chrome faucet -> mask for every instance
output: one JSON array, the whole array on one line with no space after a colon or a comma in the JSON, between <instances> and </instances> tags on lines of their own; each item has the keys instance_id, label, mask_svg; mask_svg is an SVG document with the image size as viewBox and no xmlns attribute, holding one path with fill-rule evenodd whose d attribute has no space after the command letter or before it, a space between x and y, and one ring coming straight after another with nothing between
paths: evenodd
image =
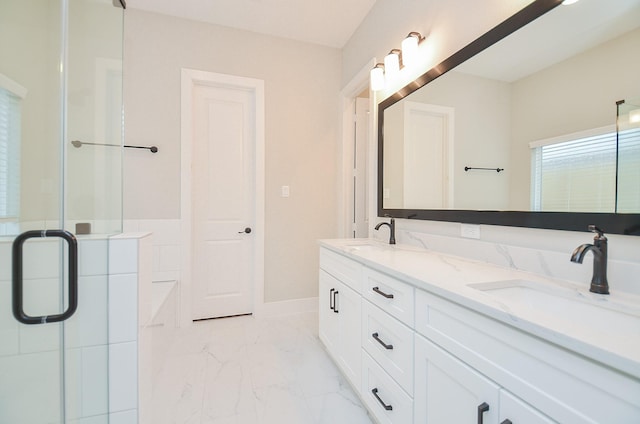
<instances>
[{"instance_id":1,"label":"chrome faucet","mask_svg":"<svg viewBox=\"0 0 640 424\"><path fill-rule=\"evenodd\" d=\"M393 244L392 245L396 244L395 235L395 220L394 218L389 216L390 217L390 221L389 223L385 222L380 223L375 226L375 230L379 230L380 227L384 225L388 226L390 230L390 235L389 244Z\"/></svg>"},{"instance_id":2,"label":"chrome faucet","mask_svg":"<svg viewBox=\"0 0 640 424\"><path fill-rule=\"evenodd\" d=\"M594 255L593 266L593 274L591 282L590 291L594 293L603 294L609 294L609 288L607 278L607 268L608 242L603 231L594 225L589 225L589 230L596 233L593 244L582 244L575 249L571 256L571 261L577 263L582 263L585 255L588 251L592 251Z\"/></svg>"}]
</instances>

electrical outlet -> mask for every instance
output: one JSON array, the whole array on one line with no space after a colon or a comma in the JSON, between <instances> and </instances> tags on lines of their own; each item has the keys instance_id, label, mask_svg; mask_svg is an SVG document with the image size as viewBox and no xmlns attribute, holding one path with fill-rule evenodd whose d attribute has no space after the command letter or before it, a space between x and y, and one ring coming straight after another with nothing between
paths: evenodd
<instances>
[{"instance_id":1,"label":"electrical outlet","mask_svg":"<svg viewBox=\"0 0 640 424\"><path fill-rule=\"evenodd\" d=\"M474 224L461 224L461 234L460 232L461 237L473 239L480 239L480 225Z\"/></svg>"}]
</instances>

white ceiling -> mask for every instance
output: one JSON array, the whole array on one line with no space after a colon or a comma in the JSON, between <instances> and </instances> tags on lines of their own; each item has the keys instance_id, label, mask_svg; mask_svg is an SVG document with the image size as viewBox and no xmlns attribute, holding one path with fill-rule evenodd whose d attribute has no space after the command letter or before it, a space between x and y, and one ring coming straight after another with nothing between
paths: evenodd
<instances>
[{"instance_id":1,"label":"white ceiling","mask_svg":"<svg viewBox=\"0 0 640 424\"><path fill-rule=\"evenodd\" d=\"M568 6L561 5L458 67L457 71L474 75L510 82L517 80L617 37L640 26L640 0L584 0Z\"/></svg>"},{"instance_id":2,"label":"white ceiling","mask_svg":"<svg viewBox=\"0 0 640 424\"><path fill-rule=\"evenodd\" d=\"M231 27L291 39L339 48L343 47L377 0L127 0L127 8L143 10Z\"/></svg>"}]
</instances>

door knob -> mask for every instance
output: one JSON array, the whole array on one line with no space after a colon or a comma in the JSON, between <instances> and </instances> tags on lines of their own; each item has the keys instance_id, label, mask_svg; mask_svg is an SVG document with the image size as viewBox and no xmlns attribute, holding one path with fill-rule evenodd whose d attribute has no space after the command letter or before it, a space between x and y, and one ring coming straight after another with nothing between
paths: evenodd
<instances>
[{"instance_id":1,"label":"door knob","mask_svg":"<svg viewBox=\"0 0 640 424\"><path fill-rule=\"evenodd\" d=\"M250 227L246 227L243 231L237 232L240 234L244 233L248 234L252 232L252 229Z\"/></svg>"}]
</instances>

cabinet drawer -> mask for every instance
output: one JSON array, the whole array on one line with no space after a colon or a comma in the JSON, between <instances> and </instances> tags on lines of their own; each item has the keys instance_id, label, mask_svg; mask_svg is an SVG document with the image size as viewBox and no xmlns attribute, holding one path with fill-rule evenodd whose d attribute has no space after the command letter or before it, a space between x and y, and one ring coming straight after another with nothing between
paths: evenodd
<instances>
[{"instance_id":1,"label":"cabinet drawer","mask_svg":"<svg viewBox=\"0 0 640 424\"><path fill-rule=\"evenodd\" d=\"M413 399L403 391L401 387L363 350L362 355L363 371L361 396L369 410L380 424L404 424L413 422Z\"/></svg>"},{"instance_id":2,"label":"cabinet drawer","mask_svg":"<svg viewBox=\"0 0 640 424\"><path fill-rule=\"evenodd\" d=\"M385 312L393 316L410 327L413 327L414 321L414 287L385 274L365 268L363 272L363 294L365 298L377 306Z\"/></svg>"},{"instance_id":3,"label":"cabinet drawer","mask_svg":"<svg viewBox=\"0 0 640 424\"><path fill-rule=\"evenodd\" d=\"M321 247L320 252L320 268L359 293L361 293L361 285L362 265L348 258Z\"/></svg>"},{"instance_id":4,"label":"cabinet drawer","mask_svg":"<svg viewBox=\"0 0 640 424\"><path fill-rule=\"evenodd\" d=\"M408 394L413 395L413 366L414 344L413 331L397 320L367 301L363 301L362 314L362 346L381 366Z\"/></svg>"}]
</instances>

